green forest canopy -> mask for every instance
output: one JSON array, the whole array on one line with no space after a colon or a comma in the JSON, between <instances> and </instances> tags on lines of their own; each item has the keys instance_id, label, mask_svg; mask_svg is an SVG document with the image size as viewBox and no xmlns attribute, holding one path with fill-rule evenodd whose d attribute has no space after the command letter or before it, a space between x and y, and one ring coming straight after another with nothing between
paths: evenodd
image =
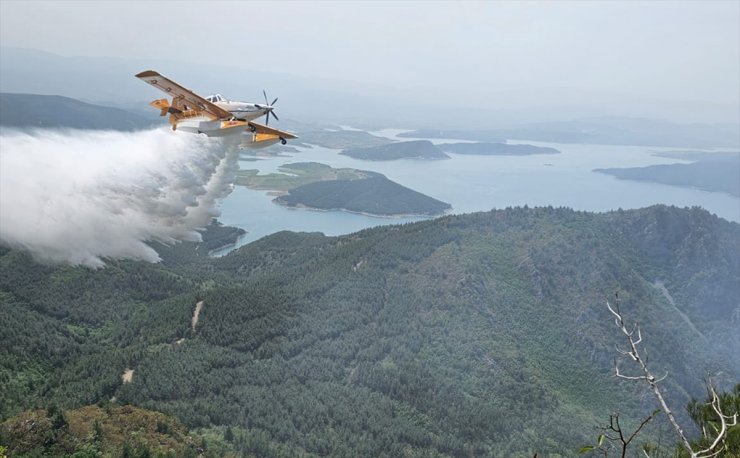
<instances>
[{"instance_id":1,"label":"green forest canopy","mask_svg":"<svg viewBox=\"0 0 740 458\"><path fill-rule=\"evenodd\" d=\"M641 323L655 370L670 373L664 385L675 411L703 390L699 373L723 371L732 383L740 379L733 323L729 319L739 297L740 227L701 210L658 206L645 209L597 214L550 208L515 208L366 230L345 236L282 232L263 238L221 258L208 258L191 243L157 247L165 261L159 264L110 260L104 270L40 265L23 252L2 248L0 257L0 419L52 404L68 409L111 400L164 412L207 435L230 429L248 451L260 444L261 455L435 456L544 454L570 456L593 435L593 431L614 409L635 420L655 406L635 393L636 386L611 378L615 334L603 300L618 290L626 313ZM675 308L653 284L660 280L675 300ZM195 303L204 301L196 328L191 323ZM121 381L125 369L134 369L130 384Z\"/></svg>"}]
</instances>

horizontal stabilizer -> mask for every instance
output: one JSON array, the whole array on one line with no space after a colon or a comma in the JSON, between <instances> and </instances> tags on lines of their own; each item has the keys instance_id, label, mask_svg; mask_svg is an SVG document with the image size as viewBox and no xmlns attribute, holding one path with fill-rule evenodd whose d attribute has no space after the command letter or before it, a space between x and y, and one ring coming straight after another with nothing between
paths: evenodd
<instances>
[{"instance_id":1,"label":"horizontal stabilizer","mask_svg":"<svg viewBox=\"0 0 740 458\"><path fill-rule=\"evenodd\" d=\"M170 105L167 99L164 99L159 99L154 101L150 103L150 107L151 106L160 110L160 116L164 116L169 113L172 114L179 114L183 112L179 109Z\"/></svg>"}]
</instances>

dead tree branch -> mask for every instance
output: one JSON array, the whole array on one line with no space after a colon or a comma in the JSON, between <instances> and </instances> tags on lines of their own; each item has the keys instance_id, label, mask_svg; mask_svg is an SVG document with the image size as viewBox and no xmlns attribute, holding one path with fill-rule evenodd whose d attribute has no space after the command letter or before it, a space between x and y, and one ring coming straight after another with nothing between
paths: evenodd
<instances>
[{"instance_id":1,"label":"dead tree branch","mask_svg":"<svg viewBox=\"0 0 740 458\"><path fill-rule=\"evenodd\" d=\"M717 415L720 421L720 427L717 436L710 446L702 450L695 452L665 400L658 384L666 378L667 374L657 379L650 371L647 362L647 356L643 359L637 346L642 343L642 336L639 324L637 322L629 329L619 307L619 299L616 295L615 303L613 308L607 299L607 307L615 318L615 324L625 336L628 346L627 350L615 347L618 354L623 357L628 357L639 365L641 375L625 375L620 371L617 359L615 357L615 376L622 379L644 381L649 385L659 404L661 410L665 413L681 444L689 453L692 458L709 458L717 456L724 448L724 443L728 428L737 424L737 413L731 416L726 415L721 411L720 399L710 379L708 386L711 397L711 407ZM625 441L619 426L618 417L613 421L611 416L609 429L619 433L619 439L625 445ZM627 445L637 433L654 415L650 415L629 438Z\"/></svg>"},{"instance_id":2,"label":"dead tree branch","mask_svg":"<svg viewBox=\"0 0 740 458\"><path fill-rule=\"evenodd\" d=\"M642 375L634 376L628 376L620 373L618 364L615 360L615 376L625 379L632 380L642 380L646 381L652 390L662 410L666 415L681 443L689 452L693 458L696 456L693 451L689 442L671 410L668 406L658 385L667 375L657 379L650 371L646 363L642 358L637 347L642 341L642 337L639 324L635 323L631 331L628 329L623 316L619 308L619 302L617 297L614 309L607 300L607 306L609 310L615 318L615 325L620 328L626 339L629 346L627 351L616 349L622 355L628 356L639 365ZM633 338L636 332L637 339Z\"/></svg>"}]
</instances>

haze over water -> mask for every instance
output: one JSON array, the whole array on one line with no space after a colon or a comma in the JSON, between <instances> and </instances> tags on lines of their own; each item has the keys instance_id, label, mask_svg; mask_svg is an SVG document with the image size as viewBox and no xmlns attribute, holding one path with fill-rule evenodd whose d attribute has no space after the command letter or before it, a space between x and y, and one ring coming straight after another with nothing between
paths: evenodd
<instances>
[{"instance_id":1,"label":"haze over water","mask_svg":"<svg viewBox=\"0 0 740 458\"><path fill-rule=\"evenodd\" d=\"M517 206L562 206L580 210L601 212L610 210L640 208L656 204L674 205L680 207L699 206L727 220L740 222L740 199L728 194L645 182L620 180L608 175L592 172L595 168L632 167L687 162L682 160L655 156L658 151L675 151L679 148L544 143L521 140L512 142L554 147L563 153L554 155L492 156L450 154L450 160L435 160L364 161L338 154L340 150L318 147L295 147L301 151L288 157L262 158L256 161L240 161L241 169L259 169L261 174L276 172L281 165L298 162L318 162L337 167L346 167L375 171L402 185L452 205L451 213L458 214ZM264 191L256 191L237 185L235 191L222 202L220 220L225 224L243 228L249 233L240 241L241 245L281 230L321 232L327 235L340 235L379 225L396 224L424 219L420 217L376 217L339 211L319 211L307 209L292 209L272 203L273 196ZM401 129L386 129L372 134L395 139ZM461 142L453 139L431 139L434 143Z\"/></svg>"}]
</instances>

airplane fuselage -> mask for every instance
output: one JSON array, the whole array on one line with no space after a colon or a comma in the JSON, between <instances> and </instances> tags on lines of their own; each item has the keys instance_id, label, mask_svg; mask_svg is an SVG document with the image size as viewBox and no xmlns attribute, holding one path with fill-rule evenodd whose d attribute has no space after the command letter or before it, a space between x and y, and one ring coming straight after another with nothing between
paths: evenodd
<instances>
[{"instance_id":1,"label":"airplane fuselage","mask_svg":"<svg viewBox=\"0 0 740 458\"><path fill-rule=\"evenodd\" d=\"M265 115L268 111L268 109L252 103L228 101L229 102L216 102L215 105L233 114L235 118L250 121Z\"/></svg>"},{"instance_id":2,"label":"airplane fuselage","mask_svg":"<svg viewBox=\"0 0 740 458\"><path fill-rule=\"evenodd\" d=\"M222 109L229 112L237 119L248 121L253 120L265 115L272 110L271 106L264 104L236 101L229 100L219 94L207 96L205 99Z\"/></svg>"}]
</instances>

